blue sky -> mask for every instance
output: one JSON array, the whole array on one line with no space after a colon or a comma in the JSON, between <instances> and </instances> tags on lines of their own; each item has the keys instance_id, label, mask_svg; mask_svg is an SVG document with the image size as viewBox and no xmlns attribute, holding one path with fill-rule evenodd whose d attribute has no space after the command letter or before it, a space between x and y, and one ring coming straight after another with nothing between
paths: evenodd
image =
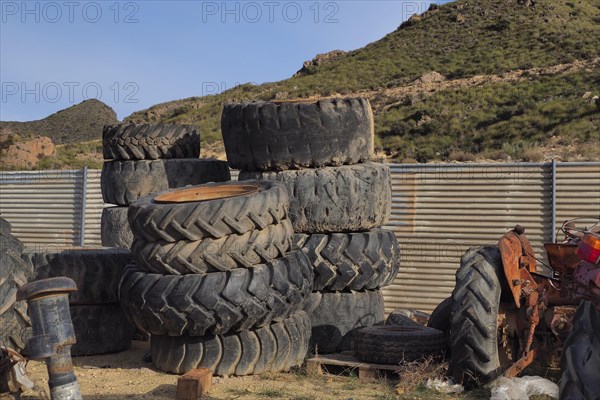
<instances>
[{"instance_id":1,"label":"blue sky","mask_svg":"<svg viewBox=\"0 0 600 400\"><path fill-rule=\"evenodd\" d=\"M133 112L161 102L212 93L246 82L260 83L288 78L301 68L303 62L321 53L336 49L352 50L377 40L395 29L413 13L425 11L431 1L314 1L152 1L14 1L0 0L0 120L24 121L38 119L80 102L86 98L98 98L113 108L121 120Z\"/></svg>"}]
</instances>

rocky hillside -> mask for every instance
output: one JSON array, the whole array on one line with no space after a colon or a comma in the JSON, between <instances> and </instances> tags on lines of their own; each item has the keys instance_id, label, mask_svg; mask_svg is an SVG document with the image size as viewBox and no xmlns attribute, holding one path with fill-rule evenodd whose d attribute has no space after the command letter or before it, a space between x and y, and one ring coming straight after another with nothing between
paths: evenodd
<instances>
[{"instance_id":1,"label":"rocky hillside","mask_svg":"<svg viewBox=\"0 0 600 400\"><path fill-rule=\"evenodd\" d=\"M58 112L40 120L25 122L0 121L0 135L16 135L21 138L25 138L33 136L44 136L48 137L56 144L63 144L83 142L101 139L103 126L106 124L114 124L119 123L116 114L113 109L100 101L94 99L90 99L78 104Z\"/></svg>"},{"instance_id":2,"label":"rocky hillside","mask_svg":"<svg viewBox=\"0 0 600 400\"><path fill-rule=\"evenodd\" d=\"M365 95L375 104L377 145L393 159L425 162L433 160L512 159L539 161L551 157L562 159L598 159L599 155L589 144L595 140L600 126L600 110L596 96L600 95L600 3L596 0L563 1L549 0L463 0L440 6L432 6L425 14L413 16L396 30L378 41L357 50L324 55L304 64L299 72L287 80L255 86L250 84L242 85L215 96L197 97L160 104L129 116L127 120L139 122L173 122L199 125L206 141L218 146L220 139L219 119L223 104L234 101Z\"/></svg>"}]
</instances>

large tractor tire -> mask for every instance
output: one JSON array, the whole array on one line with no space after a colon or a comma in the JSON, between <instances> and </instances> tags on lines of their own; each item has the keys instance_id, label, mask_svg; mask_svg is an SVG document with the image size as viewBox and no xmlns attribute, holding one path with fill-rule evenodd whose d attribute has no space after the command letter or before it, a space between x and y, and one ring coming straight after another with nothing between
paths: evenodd
<instances>
[{"instance_id":1,"label":"large tractor tire","mask_svg":"<svg viewBox=\"0 0 600 400\"><path fill-rule=\"evenodd\" d=\"M282 170L306 167L312 168L364 162L369 160L373 154L374 127L372 110L369 101L364 98L348 98L346 99L326 99L291 102L260 102L229 104L224 107L221 123L224 143L229 164L232 168L242 170Z\"/></svg>"},{"instance_id":2,"label":"large tractor tire","mask_svg":"<svg viewBox=\"0 0 600 400\"><path fill-rule=\"evenodd\" d=\"M562 377L560 383L560 400L600 400L600 314L593 306L592 302L583 302L578 308L574 318L573 328L564 345L561 360Z\"/></svg>"},{"instance_id":3,"label":"large tractor tire","mask_svg":"<svg viewBox=\"0 0 600 400\"><path fill-rule=\"evenodd\" d=\"M315 291L371 290L387 286L394 280L400 265L400 252L397 240L393 232L377 228L366 232L319 234L295 234L294 242L306 253L314 269L315 277Z\"/></svg>"},{"instance_id":4,"label":"large tractor tire","mask_svg":"<svg viewBox=\"0 0 600 400\"><path fill-rule=\"evenodd\" d=\"M179 335L202 336L209 334L224 334L230 331L239 331L263 326L274 321L280 321L303 307L312 290L314 280L310 264L305 254L297 250L271 262L247 268L238 268L224 272L213 272L202 275L197 274L179 275L164 275L145 273L136 266L127 266L120 284L120 300L125 313L138 329L156 335L181 336Z\"/></svg>"},{"instance_id":5,"label":"large tractor tire","mask_svg":"<svg viewBox=\"0 0 600 400\"><path fill-rule=\"evenodd\" d=\"M198 185L210 182L224 182L230 180L230 173L225 161L209 160L189 158L189 159L146 160L134 161L124 161L120 160L104 162L101 175L101 189L104 202L123 206L127 206L139 198L154 192L183 187L189 185Z\"/></svg>"},{"instance_id":6,"label":"large tractor tire","mask_svg":"<svg viewBox=\"0 0 600 400\"><path fill-rule=\"evenodd\" d=\"M133 124L129 123L112 126L105 126L103 132L103 154L105 160L147 160L181 158L198 158L200 151L200 136L197 127L188 125L160 124L155 125L149 124Z\"/></svg>"},{"instance_id":7,"label":"large tractor tire","mask_svg":"<svg viewBox=\"0 0 600 400\"><path fill-rule=\"evenodd\" d=\"M220 238L233 234L241 235L245 233L256 229L261 230L269 225L278 223L287 217L287 211L289 204L288 195L284 186L276 182L264 182L251 181L243 184L258 186L258 192L234 197L226 197L203 201L175 202L156 202L155 197L167 194L177 194L172 190L141 198L129 206L128 219L134 236L150 242L157 241L176 242L182 240L196 241L208 238ZM220 188L229 185L239 185L239 181L222 183L209 184L193 187L208 189L216 187Z\"/></svg>"},{"instance_id":8,"label":"large tractor tire","mask_svg":"<svg viewBox=\"0 0 600 400\"><path fill-rule=\"evenodd\" d=\"M497 246L484 246L477 248L471 248L461 257L461 264L456 274L456 285L452 295L452 314L450 322L450 350L452 355L449 368L450 373L456 382L460 382L471 388L475 384L486 383L499 376L502 371L498 345L498 330L497 325L501 294L501 279L503 279L503 270L500 252Z\"/></svg>"},{"instance_id":9,"label":"large tractor tire","mask_svg":"<svg viewBox=\"0 0 600 400\"><path fill-rule=\"evenodd\" d=\"M260 172L240 171L239 181L253 179L282 182L289 196L289 217L296 233L306 233L310 234L321 233L352 232L364 231L382 226L388 221L391 213L391 183L389 165L378 163L369 162L360 164L311 169Z\"/></svg>"},{"instance_id":10,"label":"large tractor tire","mask_svg":"<svg viewBox=\"0 0 600 400\"><path fill-rule=\"evenodd\" d=\"M198 241L179 241L174 243L161 241L153 242L148 242L142 239L133 240L132 251L140 267L148 271L163 274L203 274L209 272L225 271L270 262L285 255L292 248L293 229L288 219L282 219L279 224L270 225L261 230L255 230L239 235L232 234L222 238L216 239L209 238Z\"/></svg>"},{"instance_id":11,"label":"large tractor tire","mask_svg":"<svg viewBox=\"0 0 600 400\"><path fill-rule=\"evenodd\" d=\"M279 322L261 327L234 333L212 336L193 337L189 336L161 336L151 335L152 360L155 366L163 371L181 374L195 368L208 368L217 375L223 376L234 375L239 376L269 372L285 371L294 366L301 365L307 353L310 334L310 320L305 312L299 311Z\"/></svg>"}]
</instances>

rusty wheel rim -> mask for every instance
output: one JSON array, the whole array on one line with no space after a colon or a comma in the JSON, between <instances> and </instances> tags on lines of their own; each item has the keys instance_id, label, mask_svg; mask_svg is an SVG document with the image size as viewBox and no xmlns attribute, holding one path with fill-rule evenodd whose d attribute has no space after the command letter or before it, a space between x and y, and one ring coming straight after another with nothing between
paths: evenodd
<instances>
[{"instance_id":1,"label":"rusty wheel rim","mask_svg":"<svg viewBox=\"0 0 600 400\"><path fill-rule=\"evenodd\" d=\"M228 185L202 186L176 190L155 197L153 202L160 203L177 203L198 202L214 200L218 199L235 197L259 193L259 187L255 185L245 185Z\"/></svg>"}]
</instances>

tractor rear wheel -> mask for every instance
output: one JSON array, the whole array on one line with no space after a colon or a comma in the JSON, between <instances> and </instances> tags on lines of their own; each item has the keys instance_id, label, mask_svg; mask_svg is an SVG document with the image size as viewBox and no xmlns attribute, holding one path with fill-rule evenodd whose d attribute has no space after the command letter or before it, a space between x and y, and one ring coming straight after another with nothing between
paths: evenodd
<instances>
[{"instance_id":1,"label":"tractor rear wheel","mask_svg":"<svg viewBox=\"0 0 600 400\"><path fill-rule=\"evenodd\" d=\"M501 374L510 361L510 352L501 346L498 325L498 319L501 302L501 283L504 278L502 262L498 246L484 246L470 249L461 257L461 265L456 274L456 285L452 295L452 312L450 322L450 349L451 353L450 372L456 382L461 382L470 388L475 385L489 382Z\"/></svg>"},{"instance_id":2,"label":"tractor rear wheel","mask_svg":"<svg viewBox=\"0 0 600 400\"><path fill-rule=\"evenodd\" d=\"M570 400L579 399L600 400L600 381L598 377L598 370L600 363L600 314L593 306L591 302L584 302L579 306L574 318L573 329L565 342L561 359L561 365L562 377L560 383L560 399Z\"/></svg>"}]
</instances>

